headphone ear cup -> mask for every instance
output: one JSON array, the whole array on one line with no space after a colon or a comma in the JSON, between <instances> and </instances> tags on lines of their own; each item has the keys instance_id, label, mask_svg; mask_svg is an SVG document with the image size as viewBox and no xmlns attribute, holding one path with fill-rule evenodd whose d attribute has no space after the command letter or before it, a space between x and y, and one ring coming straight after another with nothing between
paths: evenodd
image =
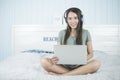
<instances>
[{"instance_id":1,"label":"headphone ear cup","mask_svg":"<svg viewBox=\"0 0 120 80\"><path fill-rule=\"evenodd\" d=\"M67 19L66 15L67 9L64 13L64 18L66 23L67 23Z\"/></svg>"},{"instance_id":2,"label":"headphone ear cup","mask_svg":"<svg viewBox=\"0 0 120 80\"><path fill-rule=\"evenodd\" d=\"M83 21L83 15L80 16L80 21Z\"/></svg>"},{"instance_id":3,"label":"headphone ear cup","mask_svg":"<svg viewBox=\"0 0 120 80\"><path fill-rule=\"evenodd\" d=\"M65 21L67 24L67 18L65 16Z\"/></svg>"}]
</instances>

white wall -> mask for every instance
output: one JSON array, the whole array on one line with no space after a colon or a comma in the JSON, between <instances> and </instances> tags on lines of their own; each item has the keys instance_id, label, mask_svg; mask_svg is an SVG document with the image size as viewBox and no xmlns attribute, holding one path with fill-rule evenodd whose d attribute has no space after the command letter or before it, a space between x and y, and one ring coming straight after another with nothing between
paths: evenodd
<instances>
[{"instance_id":1,"label":"white wall","mask_svg":"<svg viewBox=\"0 0 120 80\"><path fill-rule=\"evenodd\" d=\"M83 11L84 19L84 24L89 25L115 25L120 24L120 5L120 1L118 0L50 0L52 1L48 0L0 0L0 60L2 60L8 56L11 55L11 31L12 25L26 24L30 25L31 24L39 24L37 25L46 24L62 24L62 17L65 10L70 7L78 7Z\"/></svg>"}]
</instances>

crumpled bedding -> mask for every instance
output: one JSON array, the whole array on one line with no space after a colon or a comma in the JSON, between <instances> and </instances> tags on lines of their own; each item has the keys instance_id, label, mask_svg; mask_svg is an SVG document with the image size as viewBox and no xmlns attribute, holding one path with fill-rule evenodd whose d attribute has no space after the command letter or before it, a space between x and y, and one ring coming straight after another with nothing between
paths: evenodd
<instances>
[{"instance_id":1,"label":"crumpled bedding","mask_svg":"<svg viewBox=\"0 0 120 80\"><path fill-rule=\"evenodd\" d=\"M118 55L109 55L101 51L94 51L94 56L101 61L101 65L100 69L96 72L92 74L83 75L69 76L58 76L46 74L48 73L42 68L40 63L40 59L44 57L50 57L54 54L50 54L42 53L41 54L26 52L28 53L19 53L13 56L11 56L3 61L1 62L0 63L0 80L120 80L120 56Z\"/></svg>"}]
</instances>

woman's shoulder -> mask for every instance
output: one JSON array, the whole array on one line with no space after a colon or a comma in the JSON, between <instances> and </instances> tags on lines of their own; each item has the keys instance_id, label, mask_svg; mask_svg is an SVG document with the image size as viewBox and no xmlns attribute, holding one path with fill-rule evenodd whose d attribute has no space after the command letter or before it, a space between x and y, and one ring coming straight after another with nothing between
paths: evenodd
<instances>
[{"instance_id":1,"label":"woman's shoulder","mask_svg":"<svg viewBox=\"0 0 120 80\"><path fill-rule=\"evenodd\" d=\"M90 31L86 30L88 29L83 29L83 33L84 31L85 33Z\"/></svg>"},{"instance_id":2,"label":"woman's shoulder","mask_svg":"<svg viewBox=\"0 0 120 80\"><path fill-rule=\"evenodd\" d=\"M65 34L65 31L67 30L64 29L60 31L59 34Z\"/></svg>"},{"instance_id":3,"label":"woman's shoulder","mask_svg":"<svg viewBox=\"0 0 120 80\"><path fill-rule=\"evenodd\" d=\"M85 35L89 35L90 34L89 30L85 29L84 28L82 32L84 36Z\"/></svg>"}]
</instances>

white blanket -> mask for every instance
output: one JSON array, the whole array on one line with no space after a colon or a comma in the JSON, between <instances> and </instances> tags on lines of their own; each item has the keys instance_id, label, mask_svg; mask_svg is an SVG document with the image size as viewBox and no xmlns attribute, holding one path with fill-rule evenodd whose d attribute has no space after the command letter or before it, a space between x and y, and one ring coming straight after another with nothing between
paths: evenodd
<instances>
[{"instance_id":1,"label":"white blanket","mask_svg":"<svg viewBox=\"0 0 120 80\"><path fill-rule=\"evenodd\" d=\"M17 54L8 58L5 60L1 62L0 63L0 80L120 80L120 56L116 55L109 55L101 51L94 51L94 53L95 57L96 57L101 61L101 65L100 69L96 72L92 74L83 75L71 76L55 76L47 74L45 70L41 67L40 62L41 57L52 56L51 54L47 54L43 53L39 54L35 53L23 53Z\"/></svg>"}]
</instances>

